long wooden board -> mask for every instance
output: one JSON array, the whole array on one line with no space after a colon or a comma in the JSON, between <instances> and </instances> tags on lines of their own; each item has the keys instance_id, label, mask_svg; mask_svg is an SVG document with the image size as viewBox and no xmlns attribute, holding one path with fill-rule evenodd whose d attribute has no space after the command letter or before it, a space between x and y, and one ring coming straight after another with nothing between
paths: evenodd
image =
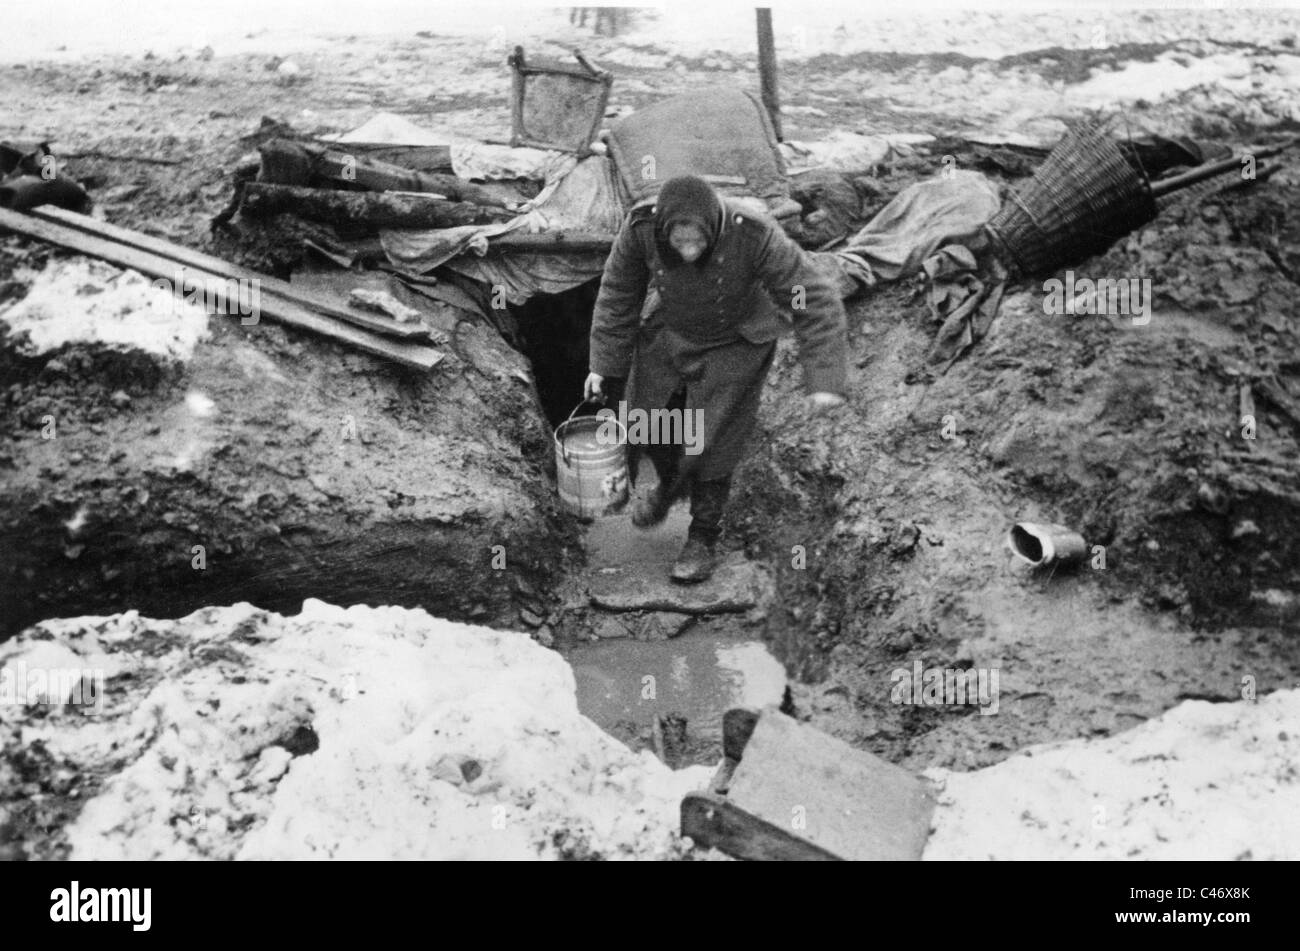
<instances>
[{"instance_id":1,"label":"long wooden board","mask_svg":"<svg viewBox=\"0 0 1300 951\"><path fill-rule=\"evenodd\" d=\"M701 844L716 848L736 858L753 861L837 861L840 857L738 807L726 797L707 792L696 792L686 794L681 803L681 833Z\"/></svg>"},{"instance_id":2,"label":"long wooden board","mask_svg":"<svg viewBox=\"0 0 1300 951\"><path fill-rule=\"evenodd\" d=\"M444 359L444 353L431 347L388 339L320 314L297 302L271 294L262 299L261 315L283 324L303 329L413 368L428 371ZM177 272L177 261L167 256L88 233L47 219L0 209L0 228L52 243L135 270L154 278L175 279ZM240 301L229 298L222 286L228 275L214 273L189 264L181 274L183 290L211 292L232 312L236 312Z\"/></svg>"},{"instance_id":3,"label":"long wooden board","mask_svg":"<svg viewBox=\"0 0 1300 951\"><path fill-rule=\"evenodd\" d=\"M307 307L320 313L384 335L406 340L428 340L428 329L420 324L401 323L390 318L342 307L333 301L276 278L246 269L209 254L84 215L47 205L31 211L33 217L70 227L96 237L100 237L167 257L180 264L201 269L214 275L237 280L257 280L262 297L269 295Z\"/></svg>"}]
</instances>

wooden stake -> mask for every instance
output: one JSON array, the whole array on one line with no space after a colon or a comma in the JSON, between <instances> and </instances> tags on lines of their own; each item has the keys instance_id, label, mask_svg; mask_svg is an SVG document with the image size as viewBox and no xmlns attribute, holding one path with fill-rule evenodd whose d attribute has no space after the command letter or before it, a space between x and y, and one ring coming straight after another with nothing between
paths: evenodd
<instances>
[{"instance_id":1,"label":"wooden stake","mask_svg":"<svg viewBox=\"0 0 1300 951\"><path fill-rule=\"evenodd\" d=\"M758 59L761 87L761 98L769 115L778 141L783 141L777 75L771 8L756 8L757 26Z\"/></svg>"}]
</instances>

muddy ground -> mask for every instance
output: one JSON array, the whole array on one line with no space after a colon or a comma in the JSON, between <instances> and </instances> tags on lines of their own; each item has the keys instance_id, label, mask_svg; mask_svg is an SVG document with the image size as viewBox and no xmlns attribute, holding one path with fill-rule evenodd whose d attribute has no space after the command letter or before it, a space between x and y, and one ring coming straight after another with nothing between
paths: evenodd
<instances>
[{"instance_id":1,"label":"muddy ground","mask_svg":"<svg viewBox=\"0 0 1300 951\"><path fill-rule=\"evenodd\" d=\"M849 426L810 422L791 407L795 369L789 353L768 404L769 440L744 473L749 503L736 506L738 532L781 569L784 615L770 631L791 667L818 684L805 695L815 723L913 768L935 763L955 768L986 765L1031 742L1119 732L1185 699L1239 700L1246 677L1266 691L1291 686L1300 672L1300 616L1297 612L1300 430L1294 417L1258 402L1268 435L1244 441L1238 416L1242 385L1274 374L1296 390L1294 278L1255 246L1272 232L1230 226L1300 202L1296 183L1175 212L1092 267L1092 273L1148 273L1154 278L1158 303L1146 328L1094 316L1044 318L1040 293L1011 292L984 343L944 375L931 379L922 367L933 326L919 289L897 288L851 309L858 412ZM926 666L1000 668L1002 705L997 716L981 717L971 708L921 708L890 704L889 674L919 658ZM1104 550L1104 569L1090 564L1072 573L1031 573L1013 561L1001 540L1015 519L1065 522ZM1241 274L1258 290L1230 304L1216 286ZM1215 261L1236 264L1222 275L1194 256L1213 245ZM810 553L805 571L790 568L795 544ZM794 510L801 514L772 533L769 520ZM956 433L945 439L945 416L954 418ZM1280 225L1294 246L1296 224Z\"/></svg>"},{"instance_id":2,"label":"muddy ground","mask_svg":"<svg viewBox=\"0 0 1300 951\"><path fill-rule=\"evenodd\" d=\"M919 282L887 287L851 304L852 404L831 420L811 420L800 407L793 350L785 343L766 394L762 437L739 475L727 541L777 570L781 596L763 631L796 680L795 708L819 727L910 768L967 769L996 762L1029 743L1119 732L1189 697L1236 700L1247 676L1265 693L1300 679L1299 423L1287 401L1299 398L1300 176L1293 161L1265 185L1176 209L1087 268L1090 273L1152 278L1157 308L1146 328L1094 317L1043 317L1040 287L1013 285L988 338L944 375L924 363L934 330ZM210 250L209 220L229 199L230 172L251 147L246 137L267 114L307 132L347 131L381 110L474 135L505 138L509 128L504 50L485 40L432 34L394 39L353 38L293 56L297 72L280 71L281 56L168 54L3 66L8 94L1 138L49 137L88 178L111 221ZM990 58L963 54L828 53L790 63L782 74L787 137L813 139L836 129L957 136L997 130L1024 135L1059 121L1042 112L1055 104L1075 114L1104 93L1070 100L1066 93L1130 64L1233 55L1245 93L1207 82L1127 103L1130 118L1236 147L1300 127L1290 77L1294 38L1217 43L1166 18L1121 46L1079 50L1046 36L1040 50ZM724 54L684 57L663 49L595 37L583 45L616 74L610 109L620 113L707 82L756 86L751 57ZM225 327L209 383L269 400L255 384L234 380L230 368L260 352L303 368L329 392L367 390L376 363L275 329L251 342ZM40 471L4 474L28 494L7 494L5 549L22 549L28 526L17 516L45 503L66 518L76 492L137 493L92 441ZM120 384L83 385L91 369L63 374L9 364L5 440L33 440L43 401L55 400L134 451L102 403ZM1002 715L982 718L971 708L922 708L890 704L891 670L923 663L1001 669ZM1002 539L1017 518L1065 521L1105 548L1105 568L1045 576L1013 565ZM531 400L506 400L483 380L413 384L405 410L371 401L368 412L415 427L467 398L472 412L502 414ZM877 169L879 201L940 168L943 154L1009 180L1011 171L979 151L952 145ZM30 605L24 618L148 606L148 592L124 588L114 600L92 573L66 602ZM267 445L266 422L254 413L229 422L235 458L279 468L305 447ZM180 480L158 513L184 507L221 521L214 486ZM577 555L572 525L538 523L532 537L552 568ZM317 597L385 603L401 560L386 564L376 598L331 577ZM345 539L352 500L302 508L297 517L312 532L336 518L335 537ZM517 610L519 590L481 591L498 623ZM1259 418L1258 439L1241 439L1241 389L1249 384ZM8 237L0 245L6 266L51 253ZM586 612L567 620L560 598L553 620L561 637L583 637ZM510 473L545 487L543 448ZM445 588L448 613L473 616L478 601ZM226 597L266 603L269 592L240 582ZM1009 117L1010 104L1028 101L1039 112ZM793 546L807 550L806 568L791 567ZM944 438L944 416L955 417L955 438ZM287 465L285 491L302 473ZM708 636L707 623L684 636Z\"/></svg>"}]
</instances>

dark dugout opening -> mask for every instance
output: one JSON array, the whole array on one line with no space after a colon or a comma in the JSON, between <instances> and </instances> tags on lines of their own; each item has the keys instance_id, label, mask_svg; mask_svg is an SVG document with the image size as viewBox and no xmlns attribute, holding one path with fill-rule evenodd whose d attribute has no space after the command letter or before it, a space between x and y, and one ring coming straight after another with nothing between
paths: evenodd
<instances>
[{"instance_id":1,"label":"dark dugout opening","mask_svg":"<svg viewBox=\"0 0 1300 951\"><path fill-rule=\"evenodd\" d=\"M521 305L511 305L509 309L517 329L519 345L532 366L542 406L553 427L566 419L582 399L583 384L588 372L589 336L600 280L596 279L558 294L537 294Z\"/></svg>"}]
</instances>

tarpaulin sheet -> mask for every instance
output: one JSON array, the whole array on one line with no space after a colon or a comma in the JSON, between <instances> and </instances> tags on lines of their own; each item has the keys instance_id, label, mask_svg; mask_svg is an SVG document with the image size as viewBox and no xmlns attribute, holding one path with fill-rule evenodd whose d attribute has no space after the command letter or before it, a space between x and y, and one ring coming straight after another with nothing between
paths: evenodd
<instances>
[{"instance_id":1,"label":"tarpaulin sheet","mask_svg":"<svg viewBox=\"0 0 1300 951\"><path fill-rule=\"evenodd\" d=\"M1008 275L996 257L990 257L985 268L967 248L961 245L948 245L925 262L924 269L930 280L929 304L932 314L942 322L928 356L930 363L945 363L949 366L986 333L998 311Z\"/></svg>"},{"instance_id":2,"label":"tarpaulin sheet","mask_svg":"<svg viewBox=\"0 0 1300 951\"><path fill-rule=\"evenodd\" d=\"M848 172L868 170L891 158L915 154L913 146L934 140L932 135L903 133L884 135L865 135L835 128L821 140L807 142L791 140L782 141L779 146L788 174L795 175L810 169L829 169Z\"/></svg>"},{"instance_id":3,"label":"tarpaulin sheet","mask_svg":"<svg viewBox=\"0 0 1300 951\"><path fill-rule=\"evenodd\" d=\"M463 140L451 143L450 154L454 173L460 178L480 180L503 180L526 178L550 182L562 175L574 160L573 156L565 152L528 147L515 147Z\"/></svg>"},{"instance_id":4,"label":"tarpaulin sheet","mask_svg":"<svg viewBox=\"0 0 1300 951\"><path fill-rule=\"evenodd\" d=\"M471 225L439 229L384 229L380 231L381 244L388 259L395 266L419 273L426 273L459 255L471 252L478 255L486 254L490 237L525 228L525 216L519 216L509 221L486 225Z\"/></svg>"},{"instance_id":5,"label":"tarpaulin sheet","mask_svg":"<svg viewBox=\"0 0 1300 951\"><path fill-rule=\"evenodd\" d=\"M664 181L681 174L739 176L746 180L743 186L718 185L718 190L727 194L749 194L774 204L789 198L789 190L771 122L759 99L746 91L732 87L712 87L676 96L649 106L611 123L609 145L622 181L635 202L655 196Z\"/></svg>"},{"instance_id":6,"label":"tarpaulin sheet","mask_svg":"<svg viewBox=\"0 0 1300 951\"><path fill-rule=\"evenodd\" d=\"M570 171L546 187L525 213L503 224L427 230L386 230L380 233L384 248L392 264L423 273L444 264L467 276L506 288L506 297L513 303L520 303L535 293L557 293L601 276L605 254L558 252L502 255L484 258L492 237L514 230L530 233L557 232L579 232L616 235L625 215L610 162L599 155L580 160L569 156Z\"/></svg>"},{"instance_id":7,"label":"tarpaulin sheet","mask_svg":"<svg viewBox=\"0 0 1300 951\"><path fill-rule=\"evenodd\" d=\"M923 271L929 282L928 300L933 316L942 323L929 355L930 362L951 364L984 335L997 313L1006 276L994 256L981 254L989 248L984 226L1002 205L997 188L979 172L956 170L912 185L895 196L835 257L841 269L841 289L896 280Z\"/></svg>"},{"instance_id":8,"label":"tarpaulin sheet","mask_svg":"<svg viewBox=\"0 0 1300 951\"><path fill-rule=\"evenodd\" d=\"M924 261L946 244L961 244L977 252L985 248L987 241L983 231L984 226L1000 208L1001 200L997 188L981 173L965 170L953 170L937 177L913 184L896 195L839 253L855 256L865 262L878 280L889 281L920 271Z\"/></svg>"},{"instance_id":9,"label":"tarpaulin sheet","mask_svg":"<svg viewBox=\"0 0 1300 951\"><path fill-rule=\"evenodd\" d=\"M521 304L536 293L556 294L599 278L603 272L606 255L599 252L567 253L513 253L482 258L465 255L448 262L446 268L494 287L502 286L507 300L513 304Z\"/></svg>"}]
</instances>

